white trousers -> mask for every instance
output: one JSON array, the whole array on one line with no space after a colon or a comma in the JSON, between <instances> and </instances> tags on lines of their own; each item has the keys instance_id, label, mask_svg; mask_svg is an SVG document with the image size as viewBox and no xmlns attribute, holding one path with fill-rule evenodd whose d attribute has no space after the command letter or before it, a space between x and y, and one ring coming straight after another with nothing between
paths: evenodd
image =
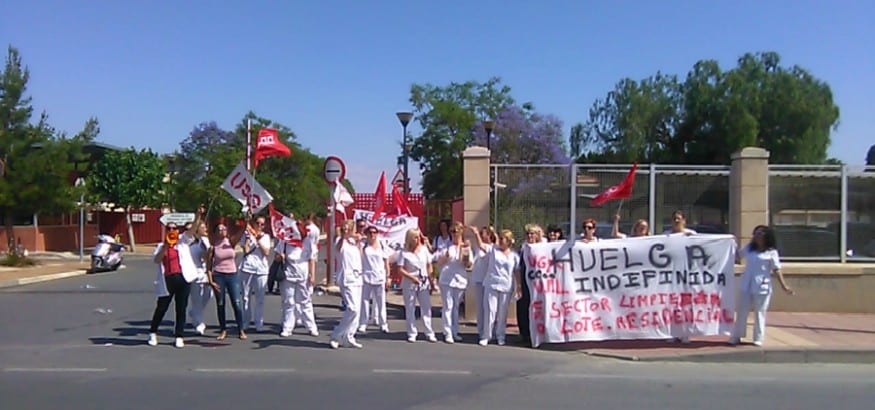
<instances>
[{"instance_id":1,"label":"white trousers","mask_svg":"<svg viewBox=\"0 0 875 410\"><path fill-rule=\"evenodd\" d=\"M317 330L312 302L312 296L311 289L306 281L296 282L292 282L288 280L279 281L279 285L282 302L282 331L287 332L292 332L296 325L298 319L300 319L304 327L310 331Z\"/></svg>"},{"instance_id":2,"label":"white trousers","mask_svg":"<svg viewBox=\"0 0 875 410\"><path fill-rule=\"evenodd\" d=\"M484 334L486 316L485 289L481 283L474 283L475 304L477 311L477 330L479 337L483 338Z\"/></svg>"},{"instance_id":3,"label":"white trousers","mask_svg":"<svg viewBox=\"0 0 875 410\"><path fill-rule=\"evenodd\" d=\"M442 304L443 333L445 337L449 336L456 337L459 335L459 305L465 290L461 289L452 288L446 285L440 285Z\"/></svg>"},{"instance_id":4,"label":"white trousers","mask_svg":"<svg viewBox=\"0 0 875 410\"><path fill-rule=\"evenodd\" d=\"M369 302L372 297L374 301L373 311L375 321L378 326L382 327L387 325L386 292L384 284L374 285L365 283L362 288L361 304L359 326L368 326L371 307Z\"/></svg>"},{"instance_id":5,"label":"white trousers","mask_svg":"<svg viewBox=\"0 0 875 410\"><path fill-rule=\"evenodd\" d=\"M763 295L746 292L741 292L739 296L738 307L736 319L735 337L740 339L746 336L747 319L752 307L754 311L753 342L764 342L766 322L766 314L769 305L771 294Z\"/></svg>"},{"instance_id":6,"label":"white trousers","mask_svg":"<svg viewBox=\"0 0 875 410\"><path fill-rule=\"evenodd\" d=\"M267 275L258 275L245 272L241 272L243 324L245 328L248 328L251 321L253 321L257 330L263 329L264 319L263 313L267 281ZM254 296L254 307L252 299Z\"/></svg>"},{"instance_id":7,"label":"white trousers","mask_svg":"<svg viewBox=\"0 0 875 410\"><path fill-rule=\"evenodd\" d=\"M418 333L416 325L415 308L417 301L420 307L422 320L425 330L426 336L434 336L434 332L432 328L431 315L431 304L430 293L428 289L416 291L405 286L402 291L405 307L405 316L407 328L407 333L408 337L416 337Z\"/></svg>"},{"instance_id":8,"label":"white trousers","mask_svg":"<svg viewBox=\"0 0 875 410\"><path fill-rule=\"evenodd\" d=\"M486 289L486 305L484 333L480 338L490 340L493 338L493 328L495 338L500 341L505 341L509 302L511 298L511 292L501 292L491 289Z\"/></svg>"},{"instance_id":9,"label":"white trousers","mask_svg":"<svg viewBox=\"0 0 875 410\"><path fill-rule=\"evenodd\" d=\"M212 287L207 283L192 283L190 289L189 313L193 326L197 327L197 326L205 323L204 318L204 311L213 294Z\"/></svg>"},{"instance_id":10,"label":"white trousers","mask_svg":"<svg viewBox=\"0 0 875 410\"><path fill-rule=\"evenodd\" d=\"M346 308L340 321L335 327L332 333L331 339L337 341L354 341L359 319L359 310L361 307L362 286L342 286L340 289L342 298L346 305Z\"/></svg>"}]
</instances>

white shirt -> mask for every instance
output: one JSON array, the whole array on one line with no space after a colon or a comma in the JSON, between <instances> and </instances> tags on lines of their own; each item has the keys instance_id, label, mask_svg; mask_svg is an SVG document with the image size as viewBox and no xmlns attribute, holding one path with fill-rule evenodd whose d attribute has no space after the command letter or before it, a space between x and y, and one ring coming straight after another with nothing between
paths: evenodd
<instances>
[{"instance_id":1,"label":"white shirt","mask_svg":"<svg viewBox=\"0 0 875 410\"><path fill-rule=\"evenodd\" d=\"M520 260L518 254L512 251L506 254L495 246L489 254L488 266L483 284L485 288L501 292L508 293L512 291L514 279L514 273L519 267Z\"/></svg>"},{"instance_id":2,"label":"white shirt","mask_svg":"<svg viewBox=\"0 0 875 410\"><path fill-rule=\"evenodd\" d=\"M691 229L686 228L681 232L675 232L671 229L666 230L662 233L665 235L696 235L697 233L696 231Z\"/></svg>"},{"instance_id":3,"label":"white shirt","mask_svg":"<svg viewBox=\"0 0 875 410\"><path fill-rule=\"evenodd\" d=\"M268 260L268 256L262 251L262 247L269 249L271 248L271 238L266 234L262 233L256 242L255 238L251 238L245 233L240 243L241 245L248 241L250 245L250 252L244 258L240 267L240 271L251 274L260 275L268 275L270 264Z\"/></svg>"},{"instance_id":4,"label":"white shirt","mask_svg":"<svg viewBox=\"0 0 875 410\"><path fill-rule=\"evenodd\" d=\"M472 281L476 284L482 284L488 268L489 254L492 250L493 246L492 244L484 244L485 251L477 247L474 264L472 270Z\"/></svg>"},{"instance_id":5,"label":"white shirt","mask_svg":"<svg viewBox=\"0 0 875 410\"><path fill-rule=\"evenodd\" d=\"M350 243L350 240L343 240L339 254L338 284L344 287L362 286L363 282L362 273L362 254L360 249L357 244Z\"/></svg>"},{"instance_id":6,"label":"white shirt","mask_svg":"<svg viewBox=\"0 0 875 410\"><path fill-rule=\"evenodd\" d=\"M771 249L760 252L750 249L750 244L739 250L739 257L746 260L745 268L741 279L740 290L752 294L766 295L771 294L772 290L771 276L772 272L781 268L780 258L777 250Z\"/></svg>"},{"instance_id":7,"label":"white shirt","mask_svg":"<svg viewBox=\"0 0 875 410\"><path fill-rule=\"evenodd\" d=\"M186 244L189 248L192 260L198 272L198 278L194 279L196 283L208 283L208 277L206 274L206 255L211 246L208 237L191 237L188 233L184 233L179 240Z\"/></svg>"},{"instance_id":8,"label":"white shirt","mask_svg":"<svg viewBox=\"0 0 875 410\"><path fill-rule=\"evenodd\" d=\"M448 236L445 238L439 235L435 239L433 249L436 255L441 253L441 251L445 250L453 245L452 236Z\"/></svg>"},{"instance_id":9,"label":"white shirt","mask_svg":"<svg viewBox=\"0 0 875 410\"><path fill-rule=\"evenodd\" d=\"M307 224L308 234L306 239L310 242L311 250L311 259L318 260L319 254L319 243L321 232L317 225L311 222L308 226Z\"/></svg>"},{"instance_id":10,"label":"white shirt","mask_svg":"<svg viewBox=\"0 0 875 410\"><path fill-rule=\"evenodd\" d=\"M284 278L291 282L299 283L308 280L309 274L309 269L310 247L305 240L304 247L294 246L283 241L279 241L275 249L275 253L284 255L283 266Z\"/></svg>"},{"instance_id":11,"label":"white shirt","mask_svg":"<svg viewBox=\"0 0 875 410\"><path fill-rule=\"evenodd\" d=\"M420 246L419 251L415 253L405 250L398 253L397 264L409 274L418 277L420 281L420 285L416 285L405 276L402 280L402 287L415 291L424 290L428 290L430 286L427 269L428 265L433 257L425 246Z\"/></svg>"},{"instance_id":12,"label":"white shirt","mask_svg":"<svg viewBox=\"0 0 875 410\"><path fill-rule=\"evenodd\" d=\"M472 257L470 248L469 247L467 257L463 259L458 245L452 245L441 253L441 256L448 256L448 260L441 268L438 282L440 285L447 286L454 289L465 289L468 283L466 266Z\"/></svg>"},{"instance_id":13,"label":"white shirt","mask_svg":"<svg viewBox=\"0 0 875 410\"><path fill-rule=\"evenodd\" d=\"M381 285L385 284L386 278L386 261L391 255L391 250L386 248L379 243L376 248L369 245L365 246L363 253L363 282L372 285Z\"/></svg>"}]
</instances>

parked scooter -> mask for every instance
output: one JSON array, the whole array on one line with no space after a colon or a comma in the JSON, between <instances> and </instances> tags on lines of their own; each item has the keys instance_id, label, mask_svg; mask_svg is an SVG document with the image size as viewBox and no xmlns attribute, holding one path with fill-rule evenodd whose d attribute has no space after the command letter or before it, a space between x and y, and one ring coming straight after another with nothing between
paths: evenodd
<instances>
[{"instance_id":1,"label":"parked scooter","mask_svg":"<svg viewBox=\"0 0 875 410\"><path fill-rule=\"evenodd\" d=\"M124 245L118 242L111 236L104 234L97 235L98 242L91 254L91 273L99 272L114 271L120 267L123 261L123 257Z\"/></svg>"}]
</instances>

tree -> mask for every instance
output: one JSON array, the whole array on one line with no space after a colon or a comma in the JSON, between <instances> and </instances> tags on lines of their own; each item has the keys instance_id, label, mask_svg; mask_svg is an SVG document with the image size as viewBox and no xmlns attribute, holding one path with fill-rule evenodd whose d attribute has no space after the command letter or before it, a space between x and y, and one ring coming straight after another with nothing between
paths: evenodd
<instances>
[{"instance_id":1,"label":"tree","mask_svg":"<svg viewBox=\"0 0 875 410\"><path fill-rule=\"evenodd\" d=\"M124 208L129 242L132 250L136 250L136 241L134 236L130 214L131 210L147 207L161 207L162 195L166 173L165 164L157 154L150 150L137 150L131 148L123 151L110 151L94 165L94 169L87 178L86 185L94 197L100 200L112 203L116 206Z\"/></svg>"},{"instance_id":2,"label":"tree","mask_svg":"<svg viewBox=\"0 0 875 410\"><path fill-rule=\"evenodd\" d=\"M681 84L676 77L659 73L639 82L624 78L607 97L594 103L585 127L590 155L583 158L619 161L712 164L727 164L732 153L746 146L756 145L771 151L771 161L778 163L825 163L832 129L836 126L840 114L828 85L798 66L783 67L776 52L743 55L735 68L724 72L714 60L698 61Z\"/></svg>"},{"instance_id":3,"label":"tree","mask_svg":"<svg viewBox=\"0 0 875 410\"><path fill-rule=\"evenodd\" d=\"M538 164L564 164L569 162L569 158L565 150L561 121L553 115L543 115L534 111L533 107L507 106L500 110L495 118L495 126L490 145L492 152L492 163ZM477 122L474 128L474 138L472 142L478 145L486 146L486 133L481 123Z\"/></svg>"},{"instance_id":4,"label":"tree","mask_svg":"<svg viewBox=\"0 0 875 410\"><path fill-rule=\"evenodd\" d=\"M872 145L869 150L867 154L866 161L866 165L871 166L875 166L875 145Z\"/></svg>"},{"instance_id":5,"label":"tree","mask_svg":"<svg viewBox=\"0 0 875 410\"><path fill-rule=\"evenodd\" d=\"M505 107L512 105L514 101L510 94L510 87L502 84L500 78L494 77L483 83L472 81L461 83L454 82L442 87L429 84L415 84L411 86L410 101L414 108L414 113L422 129L422 134L414 140L411 152L411 158L419 162L423 173L422 189L427 198L453 198L461 195L462 180L461 175L461 152L473 141L475 126L479 120L494 118Z\"/></svg>"},{"instance_id":6,"label":"tree","mask_svg":"<svg viewBox=\"0 0 875 410\"><path fill-rule=\"evenodd\" d=\"M583 153L583 149L587 144L584 123L576 123L571 129L569 137L570 149L570 155L574 158L578 158Z\"/></svg>"},{"instance_id":7,"label":"tree","mask_svg":"<svg viewBox=\"0 0 875 410\"><path fill-rule=\"evenodd\" d=\"M172 189L176 205L183 209L195 209L200 203L209 204L209 212L213 215L235 217L240 215L242 205L221 189L222 182L238 164L246 158L246 144L247 120L251 120L253 145L259 130L266 127L278 129L280 140L292 150L291 157L276 157L263 160L254 172L256 179L274 198L276 208L302 214L311 212L323 214L330 190L321 175L324 160L300 145L290 127L248 112L235 127L234 132L221 129L213 122L198 124L180 145L180 150L176 157L176 171Z\"/></svg>"},{"instance_id":8,"label":"tree","mask_svg":"<svg viewBox=\"0 0 875 410\"><path fill-rule=\"evenodd\" d=\"M4 173L0 175L0 214L3 218L9 249L14 249L16 242L14 235L14 224L17 218L43 212L60 212L72 210L75 206L74 188L69 178L72 167L70 159L81 154L82 141L78 138L68 139L62 135L58 135L48 123L48 116L43 112L35 125L30 123L33 110L30 97L26 95L29 71L23 64L17 48L9 47L4 68L0 76L0 157L4 164Z\"/></svg>"}]
</instances>

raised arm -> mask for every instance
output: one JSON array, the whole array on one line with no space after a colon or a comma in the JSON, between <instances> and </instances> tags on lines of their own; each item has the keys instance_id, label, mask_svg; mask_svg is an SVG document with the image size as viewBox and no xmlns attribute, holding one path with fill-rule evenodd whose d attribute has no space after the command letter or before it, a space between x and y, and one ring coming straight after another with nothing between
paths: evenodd
<instances>
[{"instance_id":1,"label":"raised arm","mask_svg":"<svg viewBox=\"0 0 875 410\"><path fill-rule=\"evenodd\" d=\"M621 238L625 236L622 232L620 232L619 228L620 214L616 214L613 219L612 232L611 234L613 238Z\"/></svg>"}]
</instances>

